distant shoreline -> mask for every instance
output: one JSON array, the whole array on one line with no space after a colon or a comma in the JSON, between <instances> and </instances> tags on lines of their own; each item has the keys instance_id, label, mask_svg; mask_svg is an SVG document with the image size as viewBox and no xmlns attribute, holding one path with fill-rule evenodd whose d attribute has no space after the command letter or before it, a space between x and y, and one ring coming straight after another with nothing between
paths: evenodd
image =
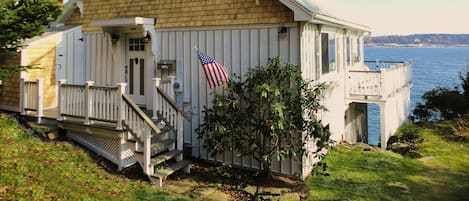
<instances>
[{"instance_id":1,"label":"distant shoreline","mask_svg":"<svg viewBox=\"0 0 469 201\"><path fill-rule=\"evenodd\" d=\"M369 47L469 47L469 34L413 34L411 35L396 35L380 36L376 36L365 38L365 45Z\"/></svg>"},{"instance_id":2,"label":"distant shoreline","mask_svg":"<svg viewBox=\"0 0 469 201\"><path fill-rule=\"evenodd\" d=\"M456 44L452 45L442 44L365 44L365 47L420 47L424 48L429 47L433 48L448 47L469 47L469 44Z\"/></svg>"}]
</instances>

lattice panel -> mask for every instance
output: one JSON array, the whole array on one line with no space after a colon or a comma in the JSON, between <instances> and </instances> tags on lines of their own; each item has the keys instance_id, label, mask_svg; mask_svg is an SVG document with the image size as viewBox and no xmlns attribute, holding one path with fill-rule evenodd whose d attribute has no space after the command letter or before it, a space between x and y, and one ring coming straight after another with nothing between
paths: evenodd
<instances>
[{"instance_id":1,"label":"lattice panel","mask_svg":"<svg viewBox=\"0 0 469 201\"><path fill-rule=\"evenodd\" d=\"M92 145L113 156L117 159L119 159L121 142L120 144L120 138L108 138L100 136L91 135L85 134L81 134L75 133L75 135L79 137L83 140Z\"/></svg>"},{"instance_id":2,"label":"lattice panel","mask_svg":"<svg viewBox=\"0 0 469 201\"><path fill-rule=\"evenodd\" d=\"M137 159L131 149L126 144L122 144L122 156L121 163L123 167L126 167L133 164L137 161Z\"/></svg>"}]
</instances>

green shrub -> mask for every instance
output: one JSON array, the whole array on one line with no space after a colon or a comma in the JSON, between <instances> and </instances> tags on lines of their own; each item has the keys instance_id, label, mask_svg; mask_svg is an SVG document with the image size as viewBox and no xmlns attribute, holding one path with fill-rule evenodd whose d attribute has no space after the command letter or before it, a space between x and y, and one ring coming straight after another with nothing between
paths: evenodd
<instances>
[{"instance_id":1,"label":"green shrub","mask_svg":"<svg viewBox=\"0 0 469 201\"><path fill-rule=\"evenodd\" d=\"M462 117L463 116L469 114L469 71L465 75L461 74L460 76L461 82L461 89L458 87L453 88L443 87L437 87L429 91L425 92L422 97L423 103L418 102L413 112L412 120L417 121L429 121L450 120Z\"/></svg>"},{"instance_id":2,"label":"green shrub","mask_svg":"<svg viewBox=\"0 0 469 201\"><path fill-rule=\"evenodd\" d=\"M396 133L396 136L399 142L417 143L418 142L421 140L421 135L422 129L418 127L413 123L410 121L406 121L399 127Z\"/></svg>"},{"instance_id":3,"label":"green shrub","mask_svg":"<svg viewBox=\"0 0 469 201\"><path fill-rule=\"evenodd\" d=\"M323 125L316 115L317 110L323 109L320 100L324 85L315 85L310 81L303 80L301 72L297 66L290 64L282 64L280 58L269 59L268 65L264 67L257 67L249 70L245 80L237 79L232 79L222 94L215 94L212 108L207 108L203 111L204 122L197 130L198 138L204 140L203 146L214 155L228 151L237 151L242 155L251 155L254 159L263 164L266 175L271 175L271 164L274 159L282 160L297 155L308 154L303 149L306 139L316 139L317 150L311 154L315 154L328 144L330 133L328 127Z\"/></svg>"}]
</instances>

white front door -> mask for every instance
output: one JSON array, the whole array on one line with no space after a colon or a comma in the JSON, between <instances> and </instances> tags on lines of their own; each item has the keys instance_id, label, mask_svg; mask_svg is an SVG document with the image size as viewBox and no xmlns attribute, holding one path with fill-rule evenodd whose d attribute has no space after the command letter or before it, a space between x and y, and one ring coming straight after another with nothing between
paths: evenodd
<instances>
[{"instance_id":1,"label":"white front door","mask_svg":"<svg viewBox=\"0 0 469 201\"><path fill-rule=\"evenodd\" d=\"M127 92L134 101L139 105L145 105L145 90L144 86L145 82L145 64L146 60L145 55L146 55L145 50L146 49L144 39L140 37L135 37L129 36L127 40L127 49L128 54L126 64L126 78L128 85Z\"/></svg>"}]
</instances>

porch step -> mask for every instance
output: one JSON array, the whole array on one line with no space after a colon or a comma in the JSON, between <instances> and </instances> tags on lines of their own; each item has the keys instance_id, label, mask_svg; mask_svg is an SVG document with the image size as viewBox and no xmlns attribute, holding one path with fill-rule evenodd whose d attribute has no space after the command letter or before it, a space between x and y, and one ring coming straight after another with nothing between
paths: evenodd
<instances>
[{"instance_id":1,"label":"porch step","mask_svg":"<svg viewBox=\"0 0 469 201\"><path fill-rule=\"evenodd\" d=\"M189 165L190 165L190 161L186 160L182 160L172 164L165 168L157 170L155 172L152 176L160 179L165 178L170 175L177 171L186 167Z\"/></svg>"},{"instance_id":2,"label":"porch step","mask_svg":"<svg viewBox=\"0 0 469 201\"><path fill-rule=\"evenodd\" d=\"M182 153L183 153L183 151L177 150L172 150L159 155L151 159L150 165L152 165L152 166L160 164L177 156Z\"/></svg>"},{"instance_id":3,"label":"porch step","mask_svg":"<svg viewBox=\"0 0 469 201\"><path fill-rule=\"evenodd\" d=\"M168 149L168 147L176 142L176 140L172 139L168 139L161 141L152 143L150 150L151 154L151 155L155 155L160 153ZM138 153L142 154L143 153L143 149L144 148L140 147L136 150L136 153Z\"/></svg>"}]
</instances>

